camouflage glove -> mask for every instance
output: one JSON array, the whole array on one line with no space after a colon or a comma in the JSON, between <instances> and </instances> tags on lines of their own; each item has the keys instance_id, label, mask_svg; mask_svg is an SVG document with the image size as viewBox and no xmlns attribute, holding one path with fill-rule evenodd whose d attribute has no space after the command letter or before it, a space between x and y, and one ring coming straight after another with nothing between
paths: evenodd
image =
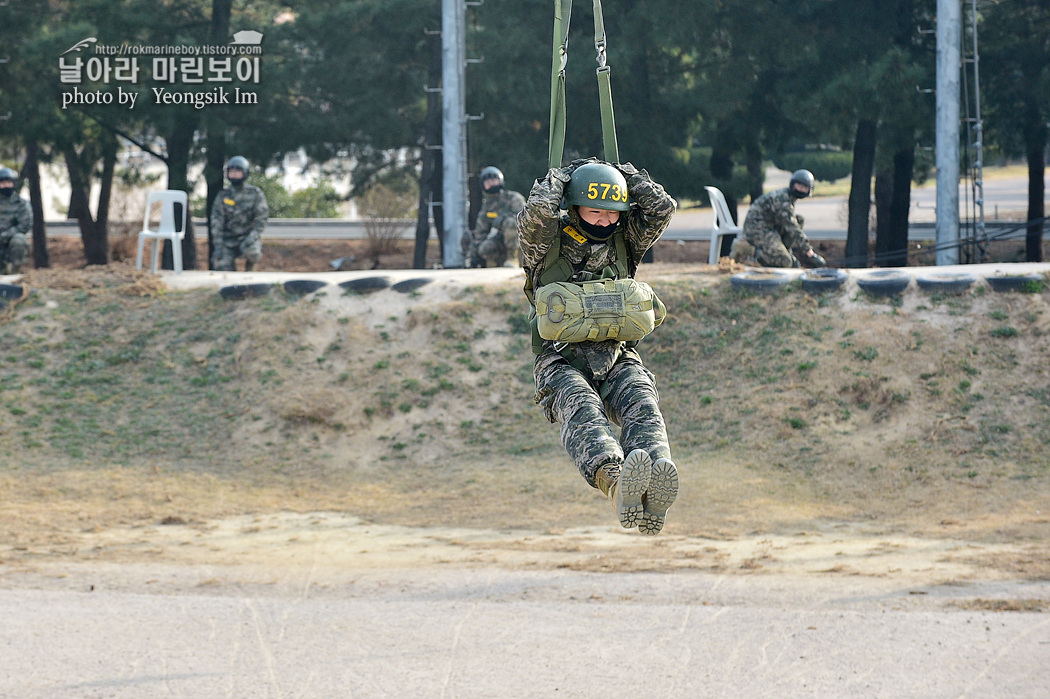
<instances>
[{"instance_id":1,"label":"camouflage glove","mask_svg":"<svg viewBox=\"0 0 1050 699\"><path fill-rule=\"evenodd\" d=\"M599 162L597 158L591 157L587 158L572 160L569 165L564 168L570 176L578 168L582 165Z\"/></svg>"},{"instance_id":2,"label":"camouflage glove","mask_svg":"<svg viewBox=\"0 0 1050 699\"><path fill-rule=\"evenodd\" d=\"M565 166L567 167L555 168L550 169L547 176L552 182L559 182L566 185L571 179L571 173L570 166Z\"/></svg>"},{"instance_id":3,"label":"camouflage glove","mask_svg":"<svg viewBox=\"0 0 1050 699\"><path fill-rule=\"evenodd\" d=\"M615 166L624 176L628 180L634 175L639 174L639 170L629 162L625 163L617 164Z\"/></svg>"},{"instance_id":4,"label":"camouflage glove","mask_svg":"<svg viewBox=\"0 0 1050 699\"><path fill-rule=\"evenodd\" d=\"M815 268L820 268L827 267L827 262L822 256L815 252L813 252L812 256L808 256L808 261L811 266Z\"/></svg>"}]
</instances>

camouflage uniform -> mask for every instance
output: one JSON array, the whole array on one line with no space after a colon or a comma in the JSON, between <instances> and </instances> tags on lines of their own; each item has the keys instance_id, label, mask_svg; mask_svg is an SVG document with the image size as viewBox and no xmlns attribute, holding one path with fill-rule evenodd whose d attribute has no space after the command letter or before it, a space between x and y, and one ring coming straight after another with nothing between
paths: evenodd
<instances>
[{"instance_id":1,"label":"camouflage uniform","mask_svg":"<svg viewBox=\"0 0 1050 699\"><path fill-rule=\"evenodd\" d=\"M467 266L475 266L482 261L487 266L502 266L507 259L517 261L518 243L516 216L525 206L524 197L518 192L501 188L498 192L483 195L482 205L471 233L462 239L462 249Z\"/></svg>"},{"instance_id":2,"label":"camouflage uniform","mask_svg":"<svg viewBox=\"0 0 1050 699\"><path fill-rule=\"evenodd\" d=\"M551 422L562 422L561 441L585 480L594 488L596 471L603 465L623 463L625 453L642 448L654 460L671 456L654 377L643 365L637 351L615 340L569 344L564 349L583 370L577 368L547 340L535 362L536 400ZM518 217L518 229L525 272L535 288L554 237L561 236L561 256L570 261L576 271L600 274L617 259L614 239L598 243L576 240L583 237L573 226L575 212L559 218L559 204L574 167L583 161L575 161L571 167L551 169L545 178L536 181L522 213ZM621 215L620 224L629 258L626 265L632 278L644 253L659 239L676 209L677 203L645 172L626 164L615 166L626 176L629 194L636 205ZM614 432L613 423L621 426L619 440Z\"/></svg>"},{"instance_id":3,"label":"camouflage uniform","mask_svg":"<svg viewBox=\"0 0 1050 699\"><path fill-rule=\"evenodd\" d=\"M30 251L30 246L28 234L32 226L33 218L30 205L15 192L6 197L0 196L0 273L8 273L9 268L13 274L20 271Z\"/></svg>"},{"instance_id":4,"label":"camouflage uniform","mask_svg":"<svg viewBox=\"0 0 1050 699\"><path fill-rule=\"evenodd\" d=\"M758 263L767 267L798 267L799 263L790 251L798 250L803 257L813 250L802 228L800 218L795 215L794 209L796 198L791 195L787 187L763 194L751 204L743 225L742 236L746 241L755 247L754 255Z\"/></svg>"},{"instance_id":5,"label":"camouflage uniform","mask_svg":"<svg viewBox=\"0 0 1050 699\"><path fill-rule=\"evenodd\" d=\"M216 197L211 211L210 226L214 249L212 263L213 270L234 271L236 257L243 257L253 266L261 257L261 236L268 218L268 205L262 190L250 184L226 187Z\"/></svg>"}]
</instances>

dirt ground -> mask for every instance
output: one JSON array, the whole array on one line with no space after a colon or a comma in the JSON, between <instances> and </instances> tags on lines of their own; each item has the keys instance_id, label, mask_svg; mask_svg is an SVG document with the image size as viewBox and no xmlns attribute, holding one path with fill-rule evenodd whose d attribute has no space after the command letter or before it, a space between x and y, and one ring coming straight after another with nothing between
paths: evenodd
<instances>
[{"instance_id":1,"label":"dirt ground","mask_svg":"<svg viewBox=\"0 0 1050 699\"><path fill-rule=\"evenodd\" d=\"M237 418L227 466L172 467L160 456L127 466L100 456L91 469L75 461L45 468L19 457L0 473L5 496L0 519L9 545L0 549L5 572L60 571L72 564L162 561L195 566L236 565L259 570L307 565L326 569L476 566L614 572L686 570L789 577L867 576L919 586L1050 577L1050 490L1046 487L1047 449L1039 427L1006 424L1001 412L1046 417L1046 401L1024 397L1024 383L1043 385L1050 319L1044 295L1008 297L986 293L934 302L913 288L898 305L865 298L852 289L828 305L799 294L749 300L733 312L723 270L684 261L655 263L648 275L667 288L677 319L655 335L650 357L659 376L670 428L682 454L683 490L665 532L655 540L611 526L610 509L579 479L559 447L556 433L519 394L529 394L528 360L515 336L493 331L520 302L520 270L435 271L435 282L408 296L386 292L358 299L332 293L315 296L308 317L291 305L210 308L203 299L186 299L240 326L232 364L238 377L273 376L286 379L289 391L259 391L255 381L245 384L252 401ZM71 303L66 292L45 289L104 287L97 277L111 275L128 311L161 314L155 276L134 272L126 262L78 271L69 248L53 247L53 270L28 273L45 309ZM331 257L354 253L352 243L269 246L268 257L297 271L321 271ZM978 363L980 336L1008 316L1030 340ZM444 354L460 352L447 379L460 388L438 400L413 396ZM184 359L191 370L214 370L224 342L203 332ZM780 356L792 364L821 363L816 375L776 376L738 367ZM790 319L797 335L761 356L764 325ZM755 327L726 348L715 375L705 374L702 357L746 325ZM1048 600L978 600L967 604L1031 610L1047 608ZM490 439L517 423L540 437L527 444L506 435L496 453ZM462 336L431 327L436 318L461 316L468 320ZM22 412L0 420L0 433L17 438ZM114 341L133 339L137 323L128 316ZM675 245L663 253L706 257L706 251ZM30 382L6 395L33 404ZM94 300L108 314L114 307L103 288ZM43 331L38 318L23 323L28 338ZM260 311L273 320L261 325L250 321ZM317 362L301 362L301 351L318 354ZM924 344L937 352L919 356L913 350ZM679 367L684 355L701 361ZM1012 366L1029 367L1026 380ZM23 304L16 313L37 315Z\"/></svg>"}]
</instances>

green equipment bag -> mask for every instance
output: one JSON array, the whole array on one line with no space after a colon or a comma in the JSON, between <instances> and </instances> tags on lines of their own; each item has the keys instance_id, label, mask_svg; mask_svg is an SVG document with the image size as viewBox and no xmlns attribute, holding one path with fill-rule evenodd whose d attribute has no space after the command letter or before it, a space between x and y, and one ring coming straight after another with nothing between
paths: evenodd
<instances>
[{"instance_id":1,"label":"green equipment bag","mask_svg":"<svg viewBox=\"0 0 1050 699\"><path fill-rule=\"evenodd\" d=\"M640 340L661 324L666 316L666 308L649 285L631 278L621 279L600 279L583 283L557 282L543 285L536 292L535 303L537 327L541 338L561 343L614 340L628 342Z\"/></svg>"}]
</instances>

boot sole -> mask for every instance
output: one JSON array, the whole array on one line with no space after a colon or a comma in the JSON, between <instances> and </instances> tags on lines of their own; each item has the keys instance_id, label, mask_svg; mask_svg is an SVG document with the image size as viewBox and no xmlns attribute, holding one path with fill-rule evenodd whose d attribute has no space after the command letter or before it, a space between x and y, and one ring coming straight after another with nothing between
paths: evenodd
<instances>
[{"instance_id":1,"label":"boot sole","mask_svg":"<svg viewBox=\"0 0 1050 699\"><path fill-rule=\"evenodd\" d=\"M668 508L673 504L677 497L679 489L679 477L675 464L668 459L659 459L652 465L650 481L644 500L644 509L641 520L638 525L640 533L653 536L657 535L662 529L664 525Z\"/></svg>"},{"instance_id":2,"label":"boot sole","mask_svg":"<svg viewBox=\"0 0 1050 699\"><path fill-rule=\"evenodd\" d=\"M644 507L642 500L644 494L650 486L650 482L652 463L650 458L646 452L639 449L631 452L624 461L621 472L617 496L617 511L619 520L623 528L632 528L638 526L643 517Z\"/></svg>"}]
</instances>

